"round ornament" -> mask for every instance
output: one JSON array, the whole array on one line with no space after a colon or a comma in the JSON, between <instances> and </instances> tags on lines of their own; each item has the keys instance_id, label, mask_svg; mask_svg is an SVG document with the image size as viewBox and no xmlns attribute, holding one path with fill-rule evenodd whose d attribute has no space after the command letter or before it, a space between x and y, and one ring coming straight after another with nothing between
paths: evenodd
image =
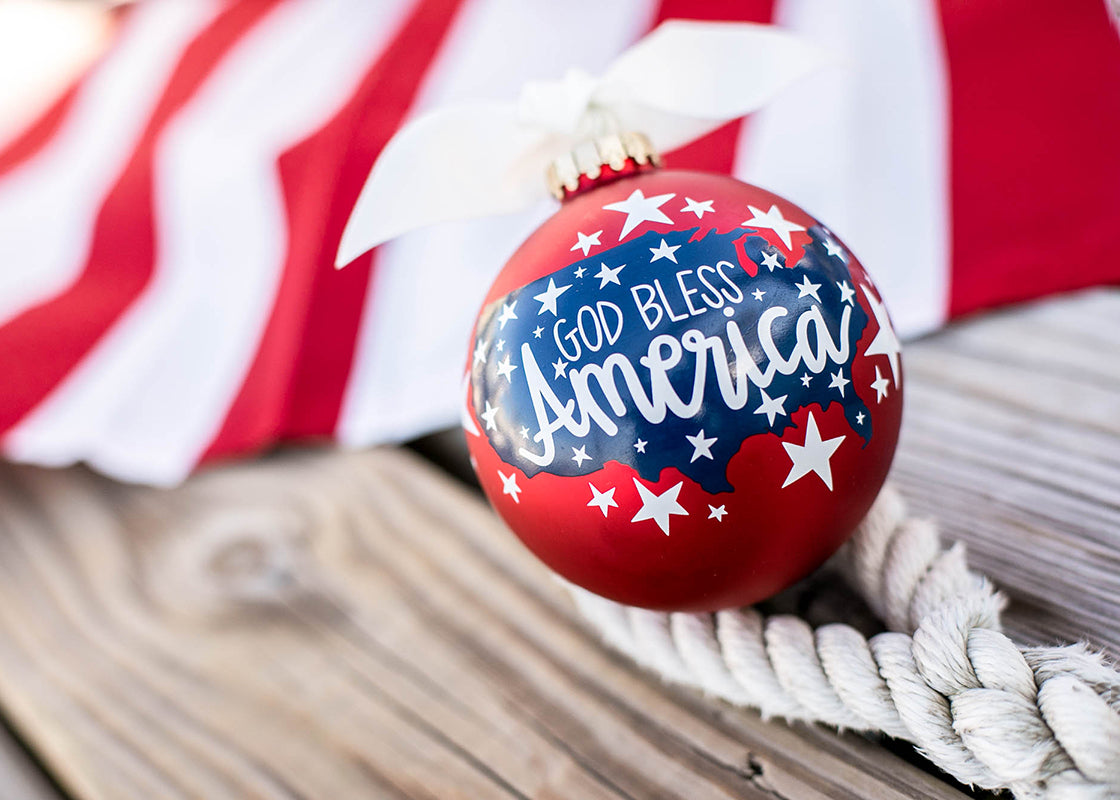
<instances>
[{"instance_id":1,"label":"round ornament","mask_svg":"<svg viewBox=\"0 0 1120 800\"><path fill-rule=\"evenodd\" d=\"M526 240L494 281L476 321L468 360L469 386L464 427L478 478L491 503L528 548L568 581L624 604L667 610L711 610L755 603L807 575L842 544L869 509L887 474L895 448L903 405L900 348L879 292L856 258L825 225L778 195L727 177L696 172L653 169L629 160L618 173L605 166L569 182L562 208Z\"/></svg>"}]
</instances>

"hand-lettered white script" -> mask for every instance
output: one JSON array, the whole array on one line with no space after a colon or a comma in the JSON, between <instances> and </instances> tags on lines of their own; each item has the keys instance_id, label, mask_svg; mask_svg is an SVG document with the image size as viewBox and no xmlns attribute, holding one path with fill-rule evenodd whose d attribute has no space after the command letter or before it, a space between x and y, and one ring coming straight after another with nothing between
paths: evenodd
<instances>
[{"instance_id":1,"label":"hand-lettered white script","mask_svg":"<svg viewBox=\"0 0 1120 800\"><path fill-rule=\"evenodd\" d=\"M600 362L571 367L552 382L566 381L572 398L562 401L539 367L529 344L521 344L521 357L538 428L533 440L540 445L540 453L521 447L519 455L542 468L551 465L556 455L554 434L562 429L579 438L587 436L593 423L609 437L619 432L616 420L625 417L633 407L648 423L660 423L670 413L684 420L696 416L702 408L709 375L714 375L722 400L730 410L739 410L747 404L751 385L765 390L777 374L790 375L802 368L818 375L829 364L845 364L850 356L851 305L844 306L836 342L818 305L801 312L795 321L793 337L782 336L790 351L784 354L775 339L774 325L791 314L787 308L776 305L767 309L759 316L752 344L761 357L757 362L736 318L726 321L725 338L690 329L680 334L663 333L653 337L638 362L649 378L645 384L628 354L613 351ZM602 302L581 307L567 333L559 333L566 320L558 319L553 334L561 352L575 362L586 349L596 352L617 342L622 330L622 312L615 304ZM692 370L691 393L682 398L669 380L671 370ZM635 293L635 301L648 329L652 330L650 305ZM592 392L593 383L607 403L605 409ZM744 296L720 298L735 302Z\"/></svg>"}]
</instances>

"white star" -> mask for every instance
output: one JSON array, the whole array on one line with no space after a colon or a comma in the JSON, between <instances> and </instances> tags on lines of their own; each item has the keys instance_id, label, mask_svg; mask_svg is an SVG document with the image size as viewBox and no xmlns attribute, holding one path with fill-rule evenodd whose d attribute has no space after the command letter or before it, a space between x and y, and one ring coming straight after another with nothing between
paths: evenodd
<instances>
[{"instance_id":1,"label":"white star","mask_svg":"<svg viewBox=\"0 0 1120 800\"><path fill-rule=\"evenodd\" d=\"M694 462L702 456L714 461L711 451L711 446L718 441L716 437L709 438L705 438L703 428L696 435L692 436L685 435L686 440L694 447L690 462Z\"/></svg>"},{"instance_id":2,"label":"white star","mask_svg":"<svg viewBox=\"0 0 1120 800\"><path fill-rule=\"evenodd\" d=\"M693 212L699 220L706 213L714 213L713 200L701 201L696 201L686 196L686 206L680 209L681 212Z\"/></svg>"},{"instance_id":3,"label":"white star","mask_svg":"<svg viewBox=\"0 0 1120 800\"><path fill-rule=\"evenodd\" d=\"M562 377L566 377L565 371L568 365L568 364L558 357L558 361L552 364L555 370L554 379Z\"/></svg>"},{"instance_id":4,"label":"white star","mask_svg":"<svg viewBox=\"0 0 1120 800\"><path fill-rule=\"evenodd\" d=\"M840 246L835 240L830 237L822 241L826 250L827 255L840 257L841 261L846 263L847 259L842 248Z\"/></svg>"},{"instance_id":5,"label":"white star","mask_svg":"<svg viewBox=\"0 0 1120 800\"><path fill-rule=\"evenodd\" d=\"M727 514L725 504L718 507L709 504L710 513L708 519L715 519L719 522L722 522L722 518Z\"/></svg>"},{"instance_id":6,"label":"white star","mask_svg":"<svg viewBox=\"0 0 1120 800\"><path fill-rule=\"evenodd\" d=\"M751 293L757 301L761 302L766 292L757 288L755 291Z\"/></svg>"},{"instance_id":7,"label":"white star","mask_svg":"<svg viewBox=\"0 0 1120 800\"><path fill-rule=\"evenodd\" d=\"M498 319L500 329L504 329L506 323L512 319L517 319L517 315L513 312L518 301L514 301L513 303L507 304L503 304L501 313Z\"/></svg>"},{"instance_id":8,"label":"white star","mask_svg":"<svg viewBox=\"0 0 1120 800\"><path fill-rule=\"evenodd\" d=\"M821 285L810 282L807 275L803 275L803 283L794 285L799 289L799 298L811 296L820 303L819 295L817 291Z\"/></svg>"},{"instance_id":9,"label":"white star","mask_svg":"<svg viewBox=\"0 0 1120 800\"><path fill-rule=\"evenodd\" d=\"M900 344L894 331L884 304L875 298L865 285L861 285L877 322L879 329L874 338L865 351L865 356L882 355L887 355L890 365L894 386L898 388L900 381L899 362Z\"/></svg>"},{"instance_id":10,"label":"white star","mask_svg":"<svg viewBox=\"0 0 1120 800\"><path fill-rule=\"evenodd\" d=\"M777 205L771 205L769 211L763 212L754 206L748 205L748 210L753 214L752 218L740 224L744 227L767 228L773 230L782 241L788 251L792 248L791 233L797 231L806 231L805 227L789 221L785 219Z\"/></svg>"},{"instance_id":11,"label":"white star","mask_svg":"<svg viewBox=\"0 0 1120 800\"><path fill-rule=\"evenodd\" d=\"M519 503L519 494L522 490L517 484L516 477L516 473L511 473L508 477L500 470L496 470L503 483L503 494L511 496L515 503Z\"/></svg>"},{"instance_id":12,"label":"white star","mask_svg":"<svg viewBox=\"0 0 1120 800\"><path fill-rule=\"evenodd\" d=\"M577 467L582 467L583 461L590 460L590 456L586 452L586 444L578 448L572 447L574 453L572 460L577 461Z\"/></svg>"},{"instance_id":13,"label":"white star","mask_svg":"<svg viewBox=\"0 0 1120 800\"><path fill-rule=\"evenodd\" d=\"M619 241L625 238L632 230L643 222L673 223L664 212L660 211L660 206L677 195L673 193L664 194L646 198L640 189L636 189L626 200L604 205L602 209L625 213L627 217L619 237Z\"/></svg>"},{"instance_id":14,"label":"white star","mask_svg":"<svg viewBox=\"0 0 1120 800\"><path fill-rule=\"evenodd\" d=\"M495 418L499 410L497 407L492 407L488 400L485 403L485 410L480 416L485 423L486 430L497 429Z\"/></svg>"},{"instance_id":15,"label":"white star","mask_svg":"<svg viewBox=\"0 0 1120 800\"><path fill-rule=\"evenodd\" d=\"M524 439L528 439L530 435L530 431L526 426L521 427L519 432L520 436Z\"/></svg>"},{"instance_id":16,"label":"white star","mask_svg":"<svg viewBox=\"0 0 1120 800\"><path fill-rule=\"evenodd\" d=\"M828 388L834 388L838 389L842 398L845 396L845 388L850 382L850 380L844 378L842 368L835 373L831 373L831 381Z\"/></svg>"},{"instance_id":17,"label":"white star","mask_svg":"<svg viewBox=\"0 0 1120 800\"><path fill-rule=\"evenodd\" d=\"M574 274L576 278L581 279L586 272L586 268L581 265L575 270Z\"/></svg>"},{"instance_id":18,"label":"white star","mask_svg":"<svg viewBox=\"0 0 1120 800\"><path fill-rule=\"evenodd\" d=\"M787 416L784 407L784 402L789 395L784 395L773 399L769 397L766 391L762 388L761 393L763 400L762 404L754 411L754 414L766 414L769 426L773 426L776 415Z\"/></svg>"},{"instance_id":19,"label":"white star","mask_svg":"<svg viewBox=\"0 0 1120 800\"><path fill-rule=\"evenodd\" d=\"M658 248L650 248L651 256L650 264L666 257L674 263L678 263L676 258L675 253L682 245L668 246L666 240L663 238Z\"/></svg>"},{"instance_id":20,"label":"white star","mask_svg":"<svg viewBox=\"0 0 1120 800\"><path fill-rule=\"evenodd\" d=\"M636 522L653 519L665 535L669 535L670 515L682 515L687 516L688 512L676 501L684 481L678 483L660 495L655 494L645 487L634 477L633 481L638 490L643 505L631 521Z\"/></svg>"},{"instance_id":21,"label":"white star","mask_svg":"<svg viewBox=\"0 0 1120 800\"><path fill-rule=\"evenodd\" d=\"M498 363L497 370L498 375L501 376L506 377L508 383L512 383L512 372L518 368L518 366L511 364L511 357L508 353L503 360Z\"/></svg>"},{"instance_id":22,"label":"white star","mask_svg":"<svg viewBox=\"0 0 1120 800\"><path fill-rule=\"evenodd\" d=\"M833 488L830 459L846 437L844 435L822 441L814 415L811 411L808 417L804 445L799 445L783 442L784 447L792 462L792 467L781 488L785 488L811 472L816 473L831 492Z\"/></svg>"},{"instance_id":23,"label":"white star","mask_svg":"<svg viewBox=\"0 0 1120 800\"><path fill-rule=\"evenodd\" d=\"M801 376L800 380L804 387L809 387L811 380L811 376L807 373Z\"/></svg>"},{"instance_id":24,"label":"white star","mask_svg":"<svg viewBox=\"0 0 1120 800\"><path fill-rule=\"evenodd\" d=\"M534 329L533 334L535 338L541 338L544 329L540 326L538 326Z\"/></svg>"},{"instance_id":25,"label":"white star","mask_svg":"<svg viewBox=\"0 0 1120 800\"><path fill-rule=\"evenodd\" d=\"M556 286L553 278L550 277L547 289L533 298L541 303L541 307L538 312L538 316L547 310L555 316L557 315L557 299L572 286L568 285L560 287Z\"/></svg>"},{"instance_id":26,"label":"white star","mask_svg":"<svg viewBox=\"0 0 1120 800\"><path fill-rule=\"evenodd\" d=\"M621 285L617 274L627 265L622 265L613 269L607 267L605 263L601 263L601 271L592 277L600 278L600 289L603 289L609 283Z\"/></svg>"},{"instance_id":27,"label":"white star","mask_svg":"<svg viewBox=\"0 0 1120 800\"><path fill-rule=\"evenodd\" d=\"M779 255L775 249L773 252L763 252L763 259L762 266L766 266L771 274L775 268L780 268L781 266L778 259Z\"/></svg>"},{"instance_id":28,"label":"white star","mask_svg":"<svg viewBox=\"0 0 1120 800\"><path fill-rule=\"evenodd\" d=\"M881 403L881 400L888 395L889 380L881 375L879 366L877 364L875 368L876 380L871 384L871 388L876 391L877 399L877 403Z\"/></svg>"},{"instance_id":29,"label":"white star","mask_svg":"<svg viewBox=\"0 0 1120 800\"><path fill-rule=\"evenodd\" d=\"M633 445L638 453L645 453L645 448L648 443L645 441L640 439Z\"/></svg>"},{"instance_id":30,"label":"white star","mask_svg":"<svg viewBox=\"0 0 1120 800\"><path fill-rule=\"evenodd\" d=\"M500 339L496 344L495 349L500 352L504 349L504 343L505 345L504 339Z\"/></svg>"},{"instance_id":31,"label":"white star","mask_svg":"<svg viewBox=\"0 0 1120 800\"><path fill-rule=\"evenodd\" d=\"M474 365L486 362L486 356L485 352L486 348L486 344L483 340L479 339L473 357L473 361Z\"/></svg>"},{"instance_id":32,"label":"white star","mask_svg":"<svg viewBox=\"0 0 1120 800\"><path fill-rule=\"evenodd\" d=\"M847 281L836 282L836 284L841 293L841 301L850 305L853 303L854 294L854 290Z\"/></svg>"},{"instance_id":33,"label":"white star","mask_svg":"<svg viewBox=\"0 0 1120 800\"><path fill-rule=\"evenodd\" d=\"M857 424L862 425L866 415L861 411L857 413L856 418Z\"/></svg>"},{"instance_id":34,"label":"white star","mask_svg":"<svg viewBox=\"0 0 1120 800\"><path fill-rule=\"evenodd\" d=\"M604 517L608 517L608 507L619 507L613 497L616 487L612 487L605 492L600 492L595 485L589 482L593 495L592 499L587 504L588 507L598 507L602 512Z\"/></svg>"},{"instance_id":35,"label":"white star","mask_svg":"<svg viewBox=\"0 0 1120 800\"><path fill-rule=\"evenodd\" d=\"M577 232L578 242L570 248L570 252L578 249L582 250L584 256L588 256L591 247L601 245L599 238L604 231L600 230L590 235L585 235L581 232Z\"/></svg>"}]
</instances>

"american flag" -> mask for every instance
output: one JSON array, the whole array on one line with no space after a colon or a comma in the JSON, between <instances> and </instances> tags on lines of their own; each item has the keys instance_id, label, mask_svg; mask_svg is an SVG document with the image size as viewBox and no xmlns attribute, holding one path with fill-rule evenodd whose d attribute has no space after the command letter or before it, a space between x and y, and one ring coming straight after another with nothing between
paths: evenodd
<instances>
[{"instance_id":1,"label":"american flag","mask_svg":"<svg viewBox=\"0 0 1120 800\"><path fill-rule=\"evenodd\" d=\"M698 3L670 0L538 2L503 0L146 0L124 10L111 47L53 106L0 147L0 451L9 458L52 465L80 461L125 480L172 484L206 461L258 451L282 439L330 438L352 446L403 439L456 422L470 325L491 279L520 241L553 209L546 203L524 215L448 224L402 237L337 273L331 266L346 220L376 156L403 121L424 110L463 100L513 100L524 81L554 79L574 65L593 73L664 18L682 17L774 22L828 48L837 64L745 121L734 122L665 158L670 165L729 173L782 194L828 223L875 276L901 333L912 336L979 309L1120 278L1114 240L1120 232L1120 43L1100 0L1002 0L744 0Z\"/></svg>"}]
</instances>

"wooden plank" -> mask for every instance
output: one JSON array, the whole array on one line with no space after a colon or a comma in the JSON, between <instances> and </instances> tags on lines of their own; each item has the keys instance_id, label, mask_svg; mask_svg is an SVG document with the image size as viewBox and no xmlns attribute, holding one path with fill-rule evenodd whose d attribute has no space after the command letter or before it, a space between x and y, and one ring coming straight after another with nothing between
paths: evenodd
<instances>
[{"instance_id":1,"label":"wooden plank","mask_svg":"<svg viewBox=\"0 0 1120 800\"><path fill-rule=\"evenodd\" d=\"M0 800L61 800L60 796L54 789L38 767L33 763L15 740L4 730L0 730Z\"/></svg>"},{"instance_id":2,"label":"wooden plank","mask_svg":"<svg viewBox=\"0 0 1120 800\"><path fill-rule=\"evenodd\" d=\"M408 453L388 450L362 454L296 454L268 463L213 471L171 492L124 488L84 472L8 468L0 485L0 629L7 644L0 652L0 695L8 712L73 793L82 798L205 797L851 797L954 797L960 795L864 738L777 725L682 692L669 692L599 646L573 619L569 602L544 569L527 556L476 497Z\"/></svg>"},{"instance_id":3,"label":"wooden plank","mask_svg":"<svg viewBox=\"0 0 1120 800\"><path fill-rule=\"evenodd\" d=\"M1101 289L981 317L911 346L906 353L907 405L903 437L893 474L915 511L937 519L947 537L968 543L971 564L995 579L1013 602L1005 617L1007 630L1024 642L1070 641L1086 638L1120 656L1120 290Z\"/></svg>"},{"instance_id":4,"label":"wooden plank","mask_svg":"<svg viewBox=\"0 0 1120 800\"><path fill-rule=\"evenodd\" d=\"M78 470L0 469L0 707L71 794L79 798L222 797L959 798L965 794L878 742L803 725L788 727L660 683L600 646L575 617L564 593L473 494L406 451L384 450L366 453L292 453L260 463L209 471L173 492L125 487ZM1111 647L1117 642L1120 409L1120 292L1097 292L974 322L912 346L907 353L909 419L895 474L916 509L934 512L1016 600L1008 617L1013 632L1037 639L1090 637Z\"/></svg>"},{"instance_id":5,"label":"wooden plank","mask_svg":"<svg viewBox=\"0 0 1120 800\"><path fill-rule=\"evenodd\" d=\"M75 796L86 797L753 797L795 796L903 798L914 794L948 798L958 794L862 738L763 723L755 716L664 689L603 649L574 622L566 599L548 575L505 533L477 499L408 453L385 451L350 455L296 455L265 464L212 472L173 492L126 489L80 471L7 470L0 492L0 695L8 712Z\"/></svg>"}]
</instances>

